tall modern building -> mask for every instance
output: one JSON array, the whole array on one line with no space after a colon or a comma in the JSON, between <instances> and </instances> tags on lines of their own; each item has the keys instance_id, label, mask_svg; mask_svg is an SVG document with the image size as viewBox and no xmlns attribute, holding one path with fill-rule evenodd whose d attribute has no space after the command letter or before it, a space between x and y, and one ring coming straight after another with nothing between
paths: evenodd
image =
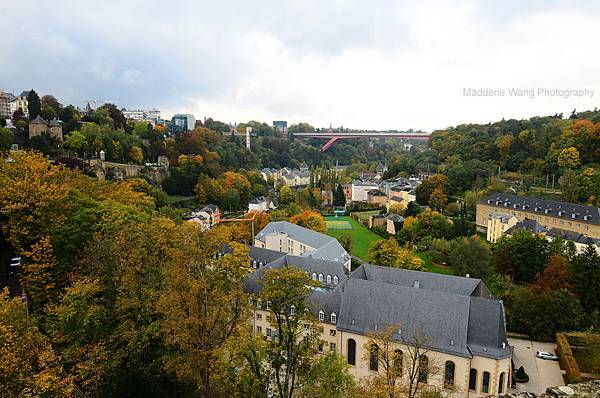
<instances>
[{"instance_id":1,"label":"tall modern building","mask_svg":"<svg viewBox=\"0 0 600 398\"><path fill-rule=\"evenodd\" d=\"M196 121L194 116L190 114L174 114L169 125L172 134L177 134L187 132L193 130L195 127L195 123Z\"/></svg>"},{"instance_id":2,"label":"tall modern building","mask_svg":"<svg viewBox=\"0 0 600 398\"><path fill-rule=\"evenodd\" d=\"M10 106L11 96L8 94L1 91L0 92L0 119L7 119L11 117L12 116L10 112Z\"/></svg>"}]
</instances>

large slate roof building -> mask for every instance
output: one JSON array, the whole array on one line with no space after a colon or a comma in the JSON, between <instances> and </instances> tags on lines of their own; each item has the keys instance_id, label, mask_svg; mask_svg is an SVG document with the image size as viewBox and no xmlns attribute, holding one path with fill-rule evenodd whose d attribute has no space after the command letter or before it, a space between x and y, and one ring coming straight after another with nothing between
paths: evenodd
<instances>
[{"instance_id":1,"label":"large slate roof building","mask_svg":"<svg viewBox=\"0 0 600 398\"><path fill-rule=\"evenodd\" d=\"M313 290L309 298L309 308L319 320L323 328L322 338L326 343L324 350L336 351L344 357L350 366L350 372L358 379L371 376L376 373L367 359L366 345L369 333L391 326L399 328L393 335L400 350L420 335L426 336L427 355L429 363L435 363L442 367L441 375L431 377L428 383L447 390L448 394L454 396L481 396L505 392L509 382L511 352L507 341L504 309L501 301L496 300L481 280L363 264L351 274L338 263L306 257L285 255L262 267L246 279L246 292L257 296L260 291L260 281L268 269L292 265L304 270L315 279L321 280L321 287ZM255 333L263 334L268 339L274 334L265 303L260 303L255 309L252 320ZM329 279L318 277L322 274L337 278L335 283L328 283Z\"/></svg>"},{"instance_id":2,"label":"large slate roof building","mask_svg":"<svg viewBox=\"0 0 600 398\"><path fill-rule=\"evenodd\" d=\"M479 228L487 228L488 220L497 212L513 215L520 221L527 219L534 220L547 229L557 228L582 234L594 238L600 238L600 208L552 200L514 195L505 193L494 193L480 201L477 205L476 223Z\"/></svg>"}]
</instances>

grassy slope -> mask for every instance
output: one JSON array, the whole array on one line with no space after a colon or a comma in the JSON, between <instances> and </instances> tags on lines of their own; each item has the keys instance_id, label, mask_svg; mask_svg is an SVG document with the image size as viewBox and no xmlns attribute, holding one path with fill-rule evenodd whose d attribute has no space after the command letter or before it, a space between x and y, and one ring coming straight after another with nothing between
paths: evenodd
<instances>
[{"instance_id":1,"label":"grassy slope","mask_svg":"<svg viewBox=\"0 0 600 398\"><path fill-rule=\"evenodd\" d=\"M368 253L369 246L372 242L384 239L360 224L355 220L348 216L341 217L326 217L326 220L343 221L348 221L352 224L353 230L328 230L327 235L337 238L345 234L351 233L353 240L353 245L350 253L366 261Z\"/></svg>"}]
</instances>

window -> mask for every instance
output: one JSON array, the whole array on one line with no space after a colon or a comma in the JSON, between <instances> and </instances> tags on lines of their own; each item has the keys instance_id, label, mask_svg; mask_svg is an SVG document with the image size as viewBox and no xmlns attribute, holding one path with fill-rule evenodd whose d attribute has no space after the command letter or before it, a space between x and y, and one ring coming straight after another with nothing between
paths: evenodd
<instances>
[{"instance_id":1,"label":"window","mask_svg":"<svg viewBox=\"0 0 600 398\"><path fill-rule=\"evenodd\" d=\"M423 355L422 354L419 358L419 373L418 377L420 382L427 383L428 377L428 360L427 356Z\"/></svg>"},{"instance_id":2,"label":"window","mask_svg":"<svg viewBox=\"0 0 600 398\"><path fill-rule=\"evenodd\" d=\"M251 262L253 263L253 268L256 269L257 267L257 262L255 261Z\"/></svg>"},{"instance_id":3,"label":"window","mask_svg":"<svg viewBox=\"0 0 600 398\"><path fill-rule=\"evenodd\" d=\"M455 363L452 361L446 361L445 365L444 384L444 388L451 388L454 386L455 374Z\"/></svg>"},{"instance_id":4,"label":"window","mask_svg":"<svg viewBox=\"0 0 600 398\"><path fill-rule=\"evenodd\" d=\"M269 337L273 336L272 335L272 330L270 328L266 328L266 335Z\"/></svg>"},{"instance_id":5,"label":"window","mask_svg":"<svg viewBox=\"0 0 600 398\"><path fill-rule=\"evenodd\" d=\"M262 314L257 314L256 317L257 320L262 320Z\"/></svg>"},{"instance_id":6,"label":"window","mask_svg":"<svg viewBox=\"0 0 600 398\"><path fill-rule=\"evenodd\" d=\"M337 320L337 315L334 313L332 313L330 317L331 323L334 323L335 324Z\"/></svg>"},{"instance_id":7,"label":"window","mask_svg":"<svg viewBox=\"0 0 600 398\"><path fill-rule=\"evenodd\" d=\"M258 334L262 334L262 328L261 326L257 326L257 332Z\"/></svg>"},{"instance_id":8,"label":"window","mask_svg":"<svg viewBox=\"0 0 600 398\"><path fill-rule=\"evenodd\" d=\"M323 344L321 343L319 343L318 348L318 352L321 353L323 352Z\"/></svg>"},{"instance_id":9,"label":"window","mask_svg":"<svg viewBox=\"0 0 600 398\"><path fill-rule=\"evenodd\" d=\"M482 392L485 393L489 393L489 387L490 377L490 373L486 371L486 372L483 373L482 386Z\"/></svg>"},{"instance_id":10,"label":"window","mask_svg":"<svg viewBox=\"0 0 600 398\"><path fill-rule=\"evenodd\" d=\"M330 351L335 352L336 350L336 343L330 343Z\"/></svg>"},{"instance_id":11,"label":"window","mask_svg":"<svg viewBox=\"0 0 600 398\"><path fill-rule=\"evenodd\" d=\"M372 344L370 348L369 363L369 369L372 371L378 371L378 347L376 344Z\"/></svg>"},{"instance_id":12,"label":"window","mask_svg":"<svg viewBox=\"0 0 600 398\"><path fill-rule=\"evenodd\" d=\"M267 315L266 320L267 322L271 323L272 321L272 317L269 315Z\"/></svg>"},{"instance_id":13,"label":"window","mask_svg":"<svg viewBox=\"0 0 600 398\"><path fill-rule=\"evenodd\" d=\"M503 393L504 385L504 383L505 373L503 372L500 373L498 389L498 393Z\"/></svg>"},{"instance_id":14,"label":"window","mask_svg":"<svg viewBox=\"0 0 600 398\"><path fill-rule=\"evenodd\" d=\"M312 278L313 280L317 280L317 274L316 273L312 273Z\"/></svg>"},{"instance_id":15,"label":"window","mask_svg":"<svg viewBox=\"0 0 600 398\"><path fill-rule=\"evenodd\" d=\"M290 315L293 316L295 315L296 311L296 309L294 305L293 304L290 308Z\"/></svg>"},{"instance_id":16,"label":"window","mask_svg":"<svg viewBox=\"0 0 600 398\"><path fill-rule=\"evenodd\" d=\"M350 365L355 365L356 363L356 343L354 339L348 339L347 342L347 363Z\"/></svg>"},{"instance_id":17,"label":"window","mask_svg":"<svg viewBox=\"0 0 600 398\"><path fill-rule=\"evenodd\" d=\"M331 284L332 283L332 279L331 275L327 275L326 280L327 284Z\"/></svg>"},{"instance_id":18,"label":"window","mask_svg":"<svg viewBox=\"0 0 600 398\"><path fill-rule=\"evenodd\" d=\"M254 305L254 301L252 297L250 297L249 299L249 303L252 307Z\"/></svg>"},{"instance_id":19,"label":"window","mask_svg":"<svg viewBox=\"0 0 600 398\"><path fill-rule=\"evenodd\" d=\"M333 280L334 285L337 285L339 281L339 279L336 275L335 277L334 275Z\"/></svg>"},{"instance_id":20,"label":"window","mask_svg":"<svg viewBox=\"0 0 600 398\"><path fill-rule=\"evenodd\" d=\"M269 301L267 301L266 308L267 310L271 310L270 309L271 302Z\"/></svg>"},{"instance_id":21,"label":"window","mask_svg":"<svg viewBox=\"0 0 600 398\"><path fill-rule=\"evenodd\" d=\"M394 352L393 362L394 368L395 368L398 375L399 376L401 376L403 371L403 353L400 349L396 349Z\"/></svg>"},{"instance_id":22,"label":"window","mask_svg":"<svg viewBox=\"0 0 600 398\"><path fill-rule=\"evenodd\" d=\"M325 313L321 310L319 313L319 321L324 321Z\"/></svg>"},{"instance_id":23,"label":"window","mask_svg":"<svg viewBox=\"0 0 600 398\"><path fill-rule=\"evenodd\" d=\"M469 382L469 390L476 391L477 381L477 370L472 368L470 369Z\"/></svg>"},{"instance_id":24,"label":"window","mask_svg":"<svg viewBox=\"0 0 600 398\"><path fill-rule=\"evenodd\" d=\"M331 329L330 332L330 336L336 336L336 329Z\"/></svg>"},{"instance_id":25,"label":"window","mask_svg":"<svg viewBox=\"0 0 600 398\"><path fill-rule=\"evenodd\" d=\"M324 281L324 277L323 274L319 274L318 277L319 282L323 282Z\"/></svg>"}]
</instances>

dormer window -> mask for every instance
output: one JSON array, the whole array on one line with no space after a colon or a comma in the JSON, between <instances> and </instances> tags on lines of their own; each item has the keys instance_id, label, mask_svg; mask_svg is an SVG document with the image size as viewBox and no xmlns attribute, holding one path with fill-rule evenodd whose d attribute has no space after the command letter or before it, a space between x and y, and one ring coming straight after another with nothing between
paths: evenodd
<instances>
[{"instance_id":1,"label":"dormer window","mask_svg":"<svg viewBox=\"0 0 600 398\"><path fill-rule=\"evenodd\" d=\"M559 216L563 216L565 213L565 211L563 210L559 211L558 214Z\"/></svg>"},{"instance_id":2,"label":"dormer window","mask_svg":"<svg viewBox=\"0 0 600 398\"><path fill-rule=\"evenodd\" d=\"M546 208L545 211L546 214L548 214L553 210L550 208Z\"/></svg>"},{"instance_id":3,"label":"dormer window","mask_svg":"<svg viewBox=\"0 0 600 398\"><path fill-rule=\"evenodd\" d=\"M312 274L312 278L313 280L317 280L317 274L313 272Z\"/></svg>"},{"instance_id":4,"label":"dormer window","mask_svg":"<svg viewBox=\"0 0 600 398\"><path fill-rule=\"evenodd\" d=\"M319 282L323 282L324 281L324 277L323 274L319 274L318 277Z\"/></svg>"},{"instance_id":5,"label":"dormer window","mask_svg":"<svg viewBox=\"0 0 600 398\"><path fill-rule=\"evenodd\" d=\"M334 285L337 285L339 281L339 279L336 275L335 277L334 275L333 280Z\"/></svg>"},{"instance_id":6,"label":"dormer window","mask_svg":"<svg viewBox=\"0 0 600 398\"><path fill-rule=\"evenodd\" d=\"M512 206L516 209L520 206L517 204L515 204Z\"/></svg>"},{"instance_id":7,"label":"dormer window","mask_svg":"<svg viewBox=\"0 0 600 398\"><path fill-rule=\"evenodd\" d=\"M327 275L326 282L327 280L327 284L331 284L332 283L332 279L331 275Z\"/></svg>"},{"instance_id":8,"label":"dormer window","mask_svg":"<svg viewBox=\"0 0 600 398\"><path fill-rule=\"evenodd\" d=\"M337 315L334 313L332 313L330 317L331 323L335 324L337 321Z\"/></svg>"},{"instance_id":9,"label":"dormer window","mask_svg":"<svg viewBox=\"0 0 600 398\"><path fill-rule=\"evenodd\" d=\"M590 219L591 215L584 215L583 219L586 221Z\"/></svg>"},{"instance_id":10,"label":"dormer window","mask_svg":"<svg viewBox=\"0 0 600 398\"><path fill-rule=\"evenodd\" d=\"M324 311L320 310L322 311L319 311L319 321L324 321L325 315Z\"/></svg>"}]
</instances>

